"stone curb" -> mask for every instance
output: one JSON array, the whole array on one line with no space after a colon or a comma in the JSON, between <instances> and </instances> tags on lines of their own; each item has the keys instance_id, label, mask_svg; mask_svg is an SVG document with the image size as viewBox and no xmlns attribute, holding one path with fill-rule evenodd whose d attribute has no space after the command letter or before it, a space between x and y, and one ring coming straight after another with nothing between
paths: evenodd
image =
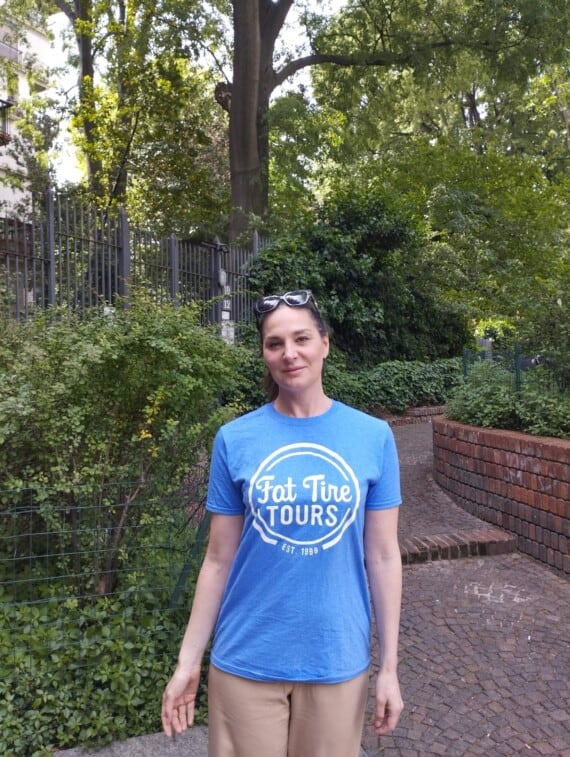
<instances>
[{"instance_id":1,"label":"stone curb","mask_svg":"<svg viewBox=\"0 0 570 757\"><path fill-rule=\"evenodd\" d=\"M208 745L208 735L206 726L194 726L173 740L160 733L139 737L135 737L122 741L116 741L98 750L90 750L83 748L74 748L57 752L58 757L159 757L207 757ZM361 747L359 757L368 757L366 751Z\"/></svg>"}]
</instances>

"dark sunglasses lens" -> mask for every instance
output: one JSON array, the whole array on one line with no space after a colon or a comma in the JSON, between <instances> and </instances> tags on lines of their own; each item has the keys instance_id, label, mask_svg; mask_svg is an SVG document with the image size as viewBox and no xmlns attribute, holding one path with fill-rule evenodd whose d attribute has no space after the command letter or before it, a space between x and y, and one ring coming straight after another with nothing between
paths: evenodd
<instances>
[{"instance_id":1,"label":"dark sunglasses lens","mask_svg":"<svg viewBox=\"0 0 570 757\"><path fill-rule=\"evenodd\" d=\"M296 290L280 295L270 295L259 299L255 305L254 309L259 316L270 312L278 307L281 302L285 302L288 306L292 307L305 306L310 300L316 305L310 290Z\"/></svg>"},{"instance_id":2,"label":"dark sunglasses lens","mask_svg":"<svg viewBox=\"0 0 570 757\"><path fill-rule=\"evenodd\" d=\"M305 305L309 301L311 294L308 290L299 290L286 293L283 298L288 305L293 306L301 306Z\"/></svg>"},{"instance_id":3,"label":"dark sunglasses lens","mask_svg":"<svg viewBox=\"0 0 570 757\"><path fill-rule=\"evenodd\" d=\"M259 299L255 306L255 309L258 314L261 314L269 312L277 307L281 299L277 296L269 296Z\"/></svg>"}]
</instances>

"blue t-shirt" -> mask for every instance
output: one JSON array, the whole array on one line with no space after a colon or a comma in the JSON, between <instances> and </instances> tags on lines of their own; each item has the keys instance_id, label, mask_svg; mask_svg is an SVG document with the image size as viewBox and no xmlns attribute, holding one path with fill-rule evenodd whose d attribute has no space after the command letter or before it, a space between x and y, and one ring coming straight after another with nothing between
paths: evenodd
<instances>
[{"instance_id":1,"label":"blue t-shirt","mask_svg":"<svg viewBox=\"0 0 570 757\"><path fill-rule=\"evenodd\" d=\"M370 650L370 603L365 566L363 538L365 510L390 508L401 504L398 459L393 435L387 423L335 401L327 412L317 417L297 418L280 415L270 403L221 427L214 442L206 509L214 513L245 516L241 539L226 585L214 635L211 662L222 670L248 679L335 683L351 679L368 669Z\"/></svg>"}]
</instances>

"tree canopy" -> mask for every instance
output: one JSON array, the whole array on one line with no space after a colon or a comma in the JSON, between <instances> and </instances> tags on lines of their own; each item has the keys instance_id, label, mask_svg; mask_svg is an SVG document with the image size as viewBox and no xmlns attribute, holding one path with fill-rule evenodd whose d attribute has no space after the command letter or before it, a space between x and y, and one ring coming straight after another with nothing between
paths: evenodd
<instances>
[{"instance_id":1,"label":"tree canopy","mask_svg":"<svg viewBox=\"0 0 570 757\"><path fill-rule=\"evenodd\" d=\"M105 204L125 201L137 222L184 234L203 227L224 235L226 220L234 237L254 223L278 237L302 223L312 223L319 204L329 205L350 193L378 192L422 230L422 257L443 300L476 320L494 315L517 321L538 301L558 302L567 265L568 196L570 131L570 57L567 49L570 9L562 0L474 3L463 0L396 0L388 5L380 0L346 0L333 14L327 4L286 0L239 0L204 3L170 0L128 6L116 0L53 0L70 21L70 52L78 74L77 99L68 101L80 147L87 158L91 188ZM295 11L298 29L294 40L285 33ZM13 8L32 8L29 0L8 0Z\"/></svg>"}]
</instances>

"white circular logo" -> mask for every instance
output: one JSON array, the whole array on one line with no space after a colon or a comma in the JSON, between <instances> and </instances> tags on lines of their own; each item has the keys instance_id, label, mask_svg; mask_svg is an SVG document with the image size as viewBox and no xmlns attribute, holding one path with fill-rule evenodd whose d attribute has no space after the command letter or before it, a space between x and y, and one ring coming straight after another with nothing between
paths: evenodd
<instances>
[{"instance_id":1,"label":"white circular logo","mask_svg":"<svg viewBox=\"0 0 570 757\"><path fill-rule=\"evenodd\" d=\"M280 539L293 545L316 546L326 549L337 543L356 516L360 505L360 487L352 468L336 453L321 445L309 443L294 443L280 448L267 457L260 465L250 481L249 502L254 519L254 525L265 541L274 544Z\"/></svg>"}]
</instances>

